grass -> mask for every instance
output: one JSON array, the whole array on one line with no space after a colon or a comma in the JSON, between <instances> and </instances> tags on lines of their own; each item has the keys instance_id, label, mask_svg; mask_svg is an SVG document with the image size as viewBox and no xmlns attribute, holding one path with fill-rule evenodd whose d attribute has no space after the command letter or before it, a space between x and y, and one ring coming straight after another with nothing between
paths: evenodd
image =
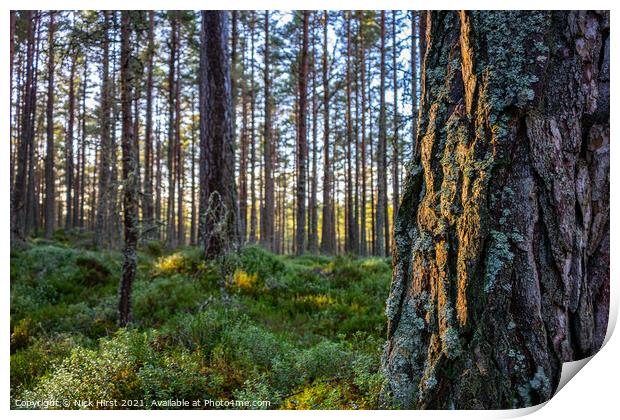
<instances>
[{"instance_id":1,"label":"grass","mask_svg":"<svg viewBox=\"0 0 620 420\"><path fill-rule=\"evenodd\" d=\"M188 400L269 400L271 409L339 409L378 408L378 399L383 382L379 369L379 361L385 334L384 306L390 278L389 261L380 258L358 259L343 257L306 256L298 257L273 255L256 246L245 247L239 255L217 262L204 262L198 249L188 248L166 255L157 242L149 242L139 254L139 270L133 293L133 322L127 330L116 327L116 296L122 256L116 252L104 252L78 247L62 234L54 241L33 242L26 250L11 253L11 405L18 399L32 401L137 399L150 407L151 402L177 398Z\"/></svg>"}]
</instances>

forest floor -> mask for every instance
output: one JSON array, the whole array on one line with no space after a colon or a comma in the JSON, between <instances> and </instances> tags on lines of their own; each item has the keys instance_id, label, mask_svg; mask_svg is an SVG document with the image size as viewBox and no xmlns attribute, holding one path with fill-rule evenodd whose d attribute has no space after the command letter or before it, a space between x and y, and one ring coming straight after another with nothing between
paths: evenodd
<instances>
[{"instance_id":1,"label":"forest floor","mask_svg":"<svg viewBox=\"0 0 620 420\"><path fill-rule=\"evenodd\" d=\"M86 235L69 237L59 230L54 240L33 240L25 250L11 252L11 407L24 408L26 404L70 404L70 408L80 408L78 401L90 401L92 409L115 403L111 408L155 408L178 404L175 400L201 401L199 408L225 407L224 401L270 401L259 408L312 409L348 409L377 408L383 380L378 368L385 335L385 302L388 292L391 270L388 259L311 256L275 256L256 246L245 247L239 255L215 262L204 262L199 248L186 248L165 254L159 242L147 242L139 252L138 275L133 291L133 324L124 330L116 327L117 290L122 260L121 252L104 252L88 249L93 240Z\"/></svg>"}]
</instances>

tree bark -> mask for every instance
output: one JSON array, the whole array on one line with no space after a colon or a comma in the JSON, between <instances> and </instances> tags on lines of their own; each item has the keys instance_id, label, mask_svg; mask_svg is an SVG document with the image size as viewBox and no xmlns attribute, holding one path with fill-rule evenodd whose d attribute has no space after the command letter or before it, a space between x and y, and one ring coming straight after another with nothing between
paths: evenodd
<instances>
[{"instance_id":1,"label":"tree bark","mask_svg":"<svg viewBox=\"0 0 620 420\"><path fill-rule=\"evenodd\" d=\"M493 409L532 406L552 397L559 381L562 362L590 356L599 349L606 333L609 301L609 13L578 11L432 12L429 22L416 153L408 169L400 212L395 229L394 268L391 290L387 305L388 339L383 364L388 381L387 389L397 406L411 408Z\"/></svg>"},{"instance_id":2,"label":"tree bark","mask_svg":"<svg viewBox=\"0 0 620 420\"><path fill-rule=\"evenodd\" d=\"M201 198L204 204L204 238L205 256L208 260L237 249L239 243L239 217L234 172L233 116L230 80L230 67L227 48L228 38L228 16L226 11L202 11L201 51L200 62L200 130L201 154L200 158Z\"/></svg>"},{"instance_id":3,"label":"tree bark","mask_svg":"<svg viewBox=\"0 0 620 420\"><path fill-rule=\"evenodd\" d=\"M120 76L122 127L122 151L123 193L123 206L124 238L122 274L119 293L119 325L124 328L131 320L131 292L137 269L137 255L136 250L139 226L138 219L138 171L134 132L132 124L132 101L134 77L132 52L130 39L132 30L131 25L131 11L121 11L121 59Z\"/></svg>"}]
</instances>

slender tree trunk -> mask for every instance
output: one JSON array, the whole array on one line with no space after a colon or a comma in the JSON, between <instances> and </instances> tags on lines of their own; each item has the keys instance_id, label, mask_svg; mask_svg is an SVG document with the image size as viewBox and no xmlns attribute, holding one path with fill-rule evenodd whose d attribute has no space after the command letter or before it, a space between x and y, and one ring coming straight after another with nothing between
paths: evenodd
<instances>
[{"instance_id":1,"label":"slender tree trunk","mask_svg":"<svg viewBox=\"0 0 620 420\"><path fill-rule=\"evenodd\" d=\"M248 99L248 90L246 74L247 62L246 56L247 44L247 35L243 37L242 47L243 73L241 88L242 92L242 129L240 139L240 158L239 181L239 198L240 220L240 238L242 245L247 241L248 222L247 205L248 193L247 183L248 181Z\"/></svg>"},{"instance_id":2,"label":"slender tree trunk","mask_svg":"<svg viewBox=\"0 0 620 420\"><path fill-rule=\"evenodd\" d=\"M250 112L251 116L250 141L250 191L251 208L250 211L250 224L249 243L256 243L257 234L256 181L256 150L255 127L255 113L256 95L254 73L255 63L254 54L255 50L254 46L255 40L255 12L252 10L250 18L251 58L250 94Z\"/></svg>"},{"instance_id":3,"label":"slender tree trunk","mask_svg":"<svg viewBox=\"0 0 620 420\"><path fill-rule=\"evenodd\" d=\"M82 93L81 131L80 170L79 210L79 217L78 224L80 228L84 228L84 215L85 203L86 177L85 173L86 169L86 140L87 136L86 131L86 121L87 117L86 112L86 101L88 85L88 62L86 54L84 60L84 65Z\"/></svg>"},{"instance_id":4,"label":"slender tree trunk","mask_svg":"<svg viewBox=\"0 0 620 420\"><path fill-rule=\"evenodd\" d=\"M184 176L185 170L182 145L181 140L181 81L180 60L177 56L177 76L175 90L175 151L176 166L177 198L177 245L185 245L184 199ZM180 35L177 33L177 45L176 50L181 52Z\"/></svg>"},{"instance_id":5,"label":"slender tree trunk","mask_svg":"<svg viewBox=\"0 0 620 420\"><path fill-rule=\"evenodd\" d=\"M366 212L367 175L366 160L366 81L365 44L364 31L365 27L364 22L364 12L359 10L359 57L360 71L361 93L361 183L360 206L360 218L361 222L360 229L360 255L364 256L367 255Z\"/></svg>"},{"instance_id":6,"label":"slender tree trunk","mask_svg":"<svg viewBox=\"0 0 620 420\"><path fill-rule=\"evenodd\" d=\"M138 178L137 161L134 132L132 125L132 101L134 77L130 61L131 53L131 11L121 11L121 56L120 79L122 123L122 167L124 188L123 193L124 233L123 262L119 296L119 325L124 328L131 320L131 291L137 268L137 256L136 249L138 237L138 191L139 183Z\"/></svg>"},{"instance_id":7,"label":"slender tree trunk","mask_svg":"<svg viewBox=\"0 0 620 420\"><path fill-rule=\"evenodd\" d=\"M326 9L323 16L323 47L322 68L323 90L323 192L322 230L321 237L321 252L325 254L335 254L335 235L333 221L334 217L331 185L332 181L330 171L331 167L330 158L330 146L329 142L330 132L330 120L328 66L328 11Z\"/></svg>"},{"instance_id":8,"label":"slender tree trunk","mask_svg":"<svg viewBox=\"0 0 620 420\"><path fill-rule=\"evenodd\" d=\"M200 60L200 115L201 149L200 171L201 199L205 204L205 258L210 259L237 248L239 244L239 219L234 172L233 115L230 82L230 72L227 48L228 38L228 11L202 11L201 53Z\"/></svg>"},{"instance_id":9,"label":"slender tree trunk","mask_svg":"<svg viewBox=\"0 0 620 420\"><path fill-rule=\"evenodd\" d=\"M71 53L71 60L69 82L68 107L68 117L66 137L65 148L66 157L65 168L66 206L65 221L65 228L70 229L73 227L73 214L74 210L72 197L74 188L74 171L75 171L73 151L74 133L75 107L75 79L77 56L74 48Z\"/></svg>"},{"instance_id":10,"label":"slender tree trunk","mask_svg":"<svg viewBox=\"0 0 620 420\"><path fill-rule=\"evenodd\" d=\"M306 171L307 137L306 117L307 107L307 83L308 61L308 45L309 11L303 11L303 23L302 46L300 60L300 67L298 81L299 107L297 138L297 186L296 190L297 204L296 229L296 244L295 251L296 255L300 255L305 252L306 220Z\"/></svg>"},{"instance_id":11,"label":"slender tree trunk","mask_svg":"<svg viewBox=\"0 0 620 420\"><path fill-rule=\"evenodd\" d=\"M412 111L411 134L412 135L411 142L412 149L414 146L417 132L418 110L418 91L417 87L418 79L418 64L419 62L418 57L417 40L420 40L418 31L417 17L420 13L412 9L411 14L411 50L410 54L411 58L411 91Z\"/></svg>"},{"instance_id":12,"label":"slender tree trunk","mask_svg":"<svg viewBox=\"0 0 620 420\"><path fill-rule=\"evenodd\" d=\"M598 351L606 334L609 304L609 12L552 11L480 12L432 12L429 21L417 151L407 175L401 210L397 219L393 278L387 307L388 340L383 363L388 382L387 389L398 406L416 408L495 409L531 406L550 399L558 385L562 362L588 357ZM518 60L506 57L531 42Z\"/></svg>"},{"instance_id":13,"label":"slender tree trunk","mask_svg":"<svg viewBox=\"0 0 620 420\"><path fill-rule=\"evenodd\" d=\"M48 31L48 86L46 115L47 119L46 136L45 183L45 236L50 239L53 234L55 226L55 178L54 159L55 155L54 138L54 85L55 25L55 11L50 11Z\"/></svg>"},{"instance_id":14,"label":"slender tree trunk","mask_svg":"<svg viewBox=\"0 0 620 420\"><path fill-rule=\"evenodd\" d=\"M104 27L102 45L103 52L102 63L102 80L101 89L100 122L101 144L98 191L97 210L95 233L95 238L98 248L102 248L104 244L108 241L110 233L109 218L110 201L114 198L110 196L111 182L112 149L113 145L110 136L110 93L109 70L109 37L110 15L110 11L103 11L104 19Z\"/></svg>"},{"instance_id":15,"label":"slender tree trunk","mask_svg":"<svg viewBox=\"0 0 620 420\"><path fill-rule=\"evenodd\" d=\"M314 254L318 253L318 205L317 201L318 179L318 97L317 92L316 39L316 23L318 12L313 12L312 43L312 179L310 189L310 216L309 241L308 248L310 252Z\"/></svg>"},{"instance_id":16,"label":"slender tree trunk","mask_svg":"<svg viewBox=\"0 0 620 420\"><path fill-rule=\"evenodd\" d=\"M395 225L399 204L399 158L400 154L399 143L399 135L398 131L399 127L398 100L398 86L397 63L398 48L396 36L396 11L392 10L392 41L393 45L392 58L393 86L393 126L392 149L392 225Z\"/></svg>"},{"instance_id":17,"label":"slender tree trunk","mask_svg":"<svg viewBox=\"0 0 620 420\"><path fill-rule=\"evenodd\" d=\"M195 98L194 93L192 93L191 106L192 106L191 129L191 212L190 235L190 244L195 247L196 243L197 215L196 202L196 177L195 173L196 159L196 150L195 109Z\"/></svg>"},{"instance_id":18,"label":"slender tree trunk","mask_svg":"<svg viewBox=\"0 0 620 420\"><path fill-rule=\"evenodd\" d=\"M387 222L387 163L386 154L387 150L386 145L386 115L385 92L385 82L386 74L385 61L386 57L385 46L385 11L381 11L380 28L380 60L380 97L379 120L379 136L377 150L377 204L376 227L376 254L383 257L386 253L386 246L389 241L386 235L386 230L384 227Z\"/></svg>"},{"instance_id":19,"label":"slender tree trunk","mask_svg":"<svg viewBox=\"0 0 620 420\"><path fill-rule=\"evenodd\" d=\"M268 250L273 251L274 239L274 214L275 210L274 195L273 164L273 151L272 132L271 115L272 101L270 89L271 88L270 63L269 11L265 11L265 25L264 82L265 117L264 130L264 201L263 212L261 215L261 244Z\"/></svg>"},{"instance_id":20,"label":"slender tree trunk","mask_svg":"<svg viewBox=\"0 0 620 420\"><path fill-rule=\"evenodd\" d=\"M155 47L154 44L154 17L155 11L148 11L149 27L148 38L147 61L146 100L145 135L144 162L144 187L143 210L143 215L146 237L151 238L155 238L155 226L153 206L153 126L153 78Z\"/></svg>"},{"instance_id":21,"label":"slender tree trunk","mask_svg":"<svg viewBox=\"0 0 620 420\"><path fill-rule=\"evenodd\" d=\"M351 253L355 252L356 246L354 243L354 232L355 230L353 214L353 185L352 162L353 126L351 107L351 85L352 81L351 70L351 58L352 54L351 43L351 13L349 10L346 15L346 31L347 45L346 68L346 128L347 132L346 147L346 190L345 194L346 198L346 233L345 246L346 252Z\"/></svg>"},{"instance_id":22,"label":"slender tree trunk","mask_svg":"<svg viewBox=\"0 0 620 420\"><path fill-rule=\"evenodd\" d=\"M175 216L175 191L176 187L175 176L176 172L175 161L175 146L176 132L175 115L176 83L175 74L177 54L177 11L170 11L171 34L168 83L169 90L168 94L169 98L168 145L167 152L168 186L167 209L167 232L166 241L168 249L176 247Z\"/></svg>"},{"instance_id":23,"label":"slender tree trunk","mask_svg":"<svg viewBox=\"0 0 620 420\"><path fill-rule=\"evenodd\" d=\"M11 244L18 243L25 241L26 208L28 153L33 141L31 136L33 123L31 108L34 102L32 97L34 93L32 89L33 85L35 38L35 26L33 26L33 17L34 13L31 11L25 11L27 43L26 60L26 75L24 87L24 94L23 109L21 113L21 127L20 139L17 152L17 173L15 179L14 193L12 198L11 221Z\"/></svg>"}]
</instances>

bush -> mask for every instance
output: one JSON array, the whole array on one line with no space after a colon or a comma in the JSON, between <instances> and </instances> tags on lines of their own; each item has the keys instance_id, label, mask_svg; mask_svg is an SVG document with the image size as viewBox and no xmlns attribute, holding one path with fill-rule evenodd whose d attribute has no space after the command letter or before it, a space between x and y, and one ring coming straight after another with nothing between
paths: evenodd
<instances>
[{"instance_id":1,"label":"bush","mask_svg":"<svg viewBox=\"0 0 620 420\"><path fill-rule=\"evenodd\" d=\"M258 246L249 246L242 249L239 259L239 268L247 273L253 274L257 274L262 286L268 278L275 277L281 274L285 271L285 266L277 257Z\"/></svg>"},{"instance_id":2,"label":"bush","mask_svg":"<svg viewBox=\"0 0 620 420\"><path fill-rule=\"evenodd\" d=\"M77 281L87 286L92 286L105 284L110 280L111 270L99 260L92 256L81 255L76 258L75 263L81 270L77 275Z\"/></svg>"},{"instance_id":3,"label":"bush","mask_svg":"<svg viewBox=\"0 0 620 420\"><path fill-rule=\"evenodd\" d=\"M111 339L102 339L99 350L91 350L80 347L73 348L70 356L64 360L52 374L46 377L31 391L26 391L22 394L21 399L42 402L56 400L67 400L71 401L90 400L136 399L142 397L141 386L137 371L138 365L146 363L151 356L151 351L148 345L146 335L133 331L120 330Z\"/></svg>"},{"instance_id":4,"label":"bush","mask_svg":"<svg viewBox=\"0 0 620 420\"><path fill-rule=\"evenodd\" d=\"M209 397L204 390L207 388L208 383L205 369L202 365L201 359L194 354L184 352L174 354L166 355L162 358L157 360L155 364L148 364L141 368L137 373L143 392L144 399L166 400L169 399L204 399Z\"/></svg>"},{"instance_id":5,"label":"bush","mask_svg":"<svg viewBox=\"0 0 620 420\"><path fill-rule=\"evenodd\" d=\"M134 293L134 315L135 321L145 325L160 325L172 317L176 313L187 311L196 310L200 304L203 295L196 281L177 274L169 277L158 277L149 282L145 282L137 283Z\"/></svg>"}]
</instances>

